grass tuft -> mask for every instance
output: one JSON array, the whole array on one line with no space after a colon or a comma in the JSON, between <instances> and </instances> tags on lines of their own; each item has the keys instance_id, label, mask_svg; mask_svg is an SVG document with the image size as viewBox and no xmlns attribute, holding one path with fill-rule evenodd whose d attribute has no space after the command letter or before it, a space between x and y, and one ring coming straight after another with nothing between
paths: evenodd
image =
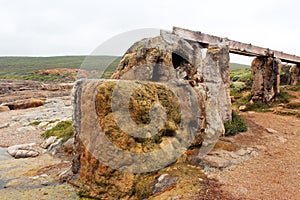
<instances>
[{"instance_id":1,"label":"grass tuft","mask_svg":"<svg viewBox=\"0 0 300 200\"><path fill-rule=\"evenodd\" d=\"M72 137L74 136L74 131L72 126L72 122L70 121L64 121L60 122L55 126L51 129L44 132L41 136L44 138L49 138L51 136L57 136L58 138L62 138L62 143L66 141Z\"/></svg>"},{"instance_id":2,"label":"grass tuft","mask_svg":"<svg viewBox=\"0 0 300 200\"><path fill-rule=\"evenodd\" d=\"M243 118L234 111L232 111L232 120L231 122L227 122L224 124L225 128L225 136L235 135L240 132L246 132L247 130L247 126Z\"/></svg>"}]
</instances>

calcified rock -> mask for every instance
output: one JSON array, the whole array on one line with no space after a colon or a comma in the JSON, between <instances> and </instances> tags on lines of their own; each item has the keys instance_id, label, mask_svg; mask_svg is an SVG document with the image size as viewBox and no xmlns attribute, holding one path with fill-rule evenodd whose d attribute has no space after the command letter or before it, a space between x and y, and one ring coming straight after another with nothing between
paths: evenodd
<instances>
[{"instance_id":1,"label":"calcified rock","mask_svg":"<svg viewBox=\"0 0 300 200\"><path fill-rule=\"evenodd\" d=\"M9 107L7 106L0 106L0 112L3 112L10 111Z\"/></svg>"},{"instance_id":2,"label":"calcified rock","mask_svg":"<svg viewBox=\"0 0 300 200\"><path fill-rule=\"evenodd\" d=\"M231 121L231 112L232 112L231 108L230 87L230 83L229 60L229 51L227 43L221 43L217 45L212 45L208 47L206 55L202 69L200 69L204 78L204 80L208 88L210 96L210 100L213 106L220 113L221 119L224 122ZM211 111L206 111L209 112Z\"/></svg>"},{"instance_id":3,"label":"calcified rock","mask_svg":"<svg viewBox=\"0 0 300 200\"><path fill-rule=\"evenodd\" d=\"M298 65L294 65L290 68L291 80L291 85L299 85L300 83L300 66Z\"/></svg>"},{"instance_id":4,"label":"calcified rock","mask_svg":"<svg viewBox=\"0 0 300 200\"><path fill-rule=\"evenodd\" d=\"M273 101L276 96L280 93L280 75L281 67L282 65L280 60L275 58L267 57L256 57L253 61L251 65L252 70L253 78L254 79L251 92L253 101L263 101L261 102L269 103Z\"/></svg>"},{"instance_id":5,"label":"calcified rock","mask_svg":"<svg viewBox=\"0 0 300 200\"><path fill-rule=\"evenodd\" d=\"M186 150L191 143L198 125L198 119L193 117L192 113L196 102L196 98L190 105L189 100L194 96L181 96L181 101L179 101L171 90L163 83L132 81L106 80L89 80L91 81L78 82L75 97L76 104L74 116L75 132L75 156L73 160L73 172L80 175L80 180L88 187L85 189L88 195L99 198L107 198L109 197L126 199L130 198L133 194L135 183L141 179L144 175L137 175L134 173L149 172L160 169L176 161L179 156ZM126 94L130 96L129 107L129 116L126 115L126 108L128 105ZM125 87L113 94L114 90L120 85ZM190 86L180 85L178 91ZM180 112L182 105L185 111ZM131 88L135 89L132 95ZM95 94L95 101L93 97Z\"/></svg>"},{"instance_id":6,"label":"calcified rock","mask_svg":"<svg viewBox=\"0 0 300 200\"><path fill-rule=\"evenodd\" d=\"M11 109L9 110L25 109L29 108L38 107L44 105L44 101L40 99L31 98L31 99L22 100L18 100L13 102L3 104L3 105L8 107Z\"/></svg>"},{"instance_id":7,"label":"calcified rock","mask_svg":"<svg viewBox=\"0 0 300 200\"><path fill-rule=\"evenodd\" d=\"M46 149L57 140L57 137L55 136L51 136L45 140L40 146L45 149Z\"/></svg>"},{"instance_id":8,"label":"calcified rock","mask_svg":"<svg viewBox=\"0 0 300 200\"><path fill-rule=\"evenodd\" d=\"M100 198L127 199L132 199L136 198L134 191L141 186L147 175L154 175L153 171L161 169L175 162L183 162L177 159L192 145L200 145L204 140L207 145L203 154L210 150L220 135L224 134L223 120L226 121L230 120L231 114L229 90L229 52L226 44L219 45L210 47L207 53L207 57L202 62L201 47L196 43L190 43L170 33L162 32L161 36L142 40L134 44L125 54L112 78L117 80L86 80L78 81L74 89L74 118L75 140L74 156L72 170L74 174L79 174L79 179L73 180L73 184L79 185L84 195Z\"/></svg>"},{"instance_id":9,"label":"calcified rock","mask_svg":"<svg viewBox=\"0 0 300 200\"><path fill-rule=\"evenodd\" d=\"M38 151L35 143L29 143L31 144L26 144L16 145L8 147L7 152L12 156L16 158L20 158L35 157L39 155L39 153Z\"/></svg>"}]
</instances>

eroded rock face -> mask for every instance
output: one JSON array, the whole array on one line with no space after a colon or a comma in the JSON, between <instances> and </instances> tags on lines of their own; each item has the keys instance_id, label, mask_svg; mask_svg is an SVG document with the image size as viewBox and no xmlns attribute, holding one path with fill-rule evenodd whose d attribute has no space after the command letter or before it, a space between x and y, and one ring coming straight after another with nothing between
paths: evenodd
<instances>
[{"instance_id":1,"label":"eroded rock face","mask_svg":"<svg viewBox=\"0 0 300 200\"><path fill-rule=\"evenodd\" d=\"M294 65L290 68L291 80L291 85L299 85L300 83L300 66L298 65Z\"/></svg>"},{"instance_id":2,"label":"eroded rock face","mask_svg":"<svg viewBox=\"0 0 300 200\"><path fill-rule=\"evenodd\" d=\"M213 109L217 109L221 117L222 122L224 123L231 120L231 115L232 111L231 107L230 88L230 83L229 60L229 49L225 42L220 44L209 46L207 50L206 57L204 61L203 67L199 69L204 78L204 82L205 82L209 92L210 98L209 100L212 104L209 110ZM214 123L217 124L219 123Z\"/></svg>"},{"instance_id":3,"label":"eroded rock face","mask_svg":"<svg viewBox=\"0 0 300 200\"><path fill-rule=\"evenodd\" d=\"M267 57L256 57L253 61L251 65L252 70L253 78L254 79L251 92L253 101L263 101L261 102L269 103L273 101L276 96L280 93L280 75L281 67L282 65L280 60L275 58Z\"/></svg>"},{"instance_id":4,"label":"eroded rock face","mask_svg":"<svg viewBox=\"0 0 300 200\"><path fill-rule=\"evenodd\" d=\"M13 102L2 104L5 106L9 107L10 110L25 109L30 108L37 107L41 106L45 104L43 100L34 98L30 98L32 99L20 100L18 100Z\"/></svg>"},{"instance_id":5,"label":"eroded rock face","mask_svg":"<svg viewBox=\"0 0 300 200\"><path fill-rule=\"evenodd\" d=\"M177 161L180 156L191 146L200 145L204 141L207 147L203 154L210 150L220 135L224 134L223 121L230 121L231 114L229 90L229 52L226 44L209 47L206 57L202 62L201 48L199 44L185 41L175 35L162 32L160 37L145 39L134 44L125 54L112 78L117 80L86 80L78 81L74 89L74 116L75 144L73 164L72 169L73 173L79 175L79 179L73 180L73 184L79 185L84 195L95 197L102 199L110 198L117 199L136 199L135 195L144 196L136 187L141 185L149 174L154 175L153 171L161 169Z\"/></svg>"},{"instance_id":6,"label":"eroded rock face","mask_svg":"<svg viewBox=\"0 0 300 200\"><path fill-rule=\"evenodd\" d=\"M73 172L79 174L81 182L88 186L85 190L91 196L99 198L106 198L110 197L127 199L133 195L135 183L140 180L143 175L136 175L136 173L144 173L158 170L172 163L176 162L177 158L185 151L192 142L194 136L194 132L198 126L198 118L188 114L193 113L191 110L196 106L193 102L189 103L191 96L184 96L180 103L172 92L162 83L134 81L106 80L89 80L78 83L77 93L74 100L81 103L75 107L75 142L75 157L73 161ZM129 106L125 96L135 84L139 87L130 97ZM115 98L113 92L119 84L128 86L118 92ZM124 116L122 105L128 105L129 109L129 116ZM189 112L181 114L181 104ZM132 126L131 121L126 121L129 117L136 124ZM159 106L154 106L160 103L164 109L160 110ZM120 120L125 120L124 124L116 119L121 116ZM129 129L133 129L133 133L128 133ZM140 137L133 135L135 133L139 133ZM179 86L185 88L183 84ZM151 112L155 113L151 117ZM142 129L147 130L145 133Z\"/></svg>"}]
</instances>

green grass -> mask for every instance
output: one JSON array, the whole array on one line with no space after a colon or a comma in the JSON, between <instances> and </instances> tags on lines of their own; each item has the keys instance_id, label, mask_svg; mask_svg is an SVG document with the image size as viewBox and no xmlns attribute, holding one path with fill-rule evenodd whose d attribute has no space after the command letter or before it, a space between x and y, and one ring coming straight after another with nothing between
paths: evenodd
<instances>
[{"instance_id":1,"label":"green grass","mask_svg":"<svg viewBox=\"0 0 300 200\"><path fill-rule=\"evenodd\" d=\"M293 96L289 94L289 93L282 89L281 88L280 93L275 102L276 103L289 103L290 101L293 97Z\"/></svg>"},{"instance_id":2,"label":"green grass","mask_svg":"<svg viewBox=\"0 0 300 200\"><path fill-rule=\"evenodd\" d=\"M58 56L56 57L0 57L0 78L5 79L9 79L32 80L46 82L59 82L66 81L70 82L75 80L77 74L65 74L61 76L55 74L49 75L33 74L31 73L39 70L43 70L59 68L79 69L83 69L88 71L95 70L99 71L103 73L103 78L109 78L117 67L121 57L111 56Z\"/></svg>"},{"instance_id":3,"label":"green grass","mask_svg":"<svg viewBox=\"0 0 300 200\"><path fill-rule=\"evenodd\" d=\"M298 86L288 86L287 89L288 90L296 92L300 91L300 85L296 85Z\"/></svg>"},{"instance_id":4,"label":"green grass","mask_svg":"<svg viewBox=\"0 0 300 200\"><path fill-rule=\"evenodd\" d=\"M235 135L236 134L240 132L246 132L247 130L247 126L243 118L234 111L232 111L232 120L231 122L227 122L224 124L225 130L225 136Z\"/></svg>"},{"instance_id":5,"label":"green grass","mask_svg":"<svg viewBox=\"0 0 300 200\"><path fill-rule=\"evenodd\" d=\"M300 118L300 112L298 111L276 111L275 114L286 116L297 116L295 117Z\"/></svg>"},{"instance_id":6,"label":"green grass","mask_svg":"<svg viewBox=\"0 0 300 200\"><path fill-rule=\"evenodd\" d=\"M70 138L74 136L74 131L72 125L72 121L63 121L61 122L60 122L55 126L51 129L44 132L41 136L44 138L49 138L51 136L55 136L59 138L62 138L62 143L66 141Z\"/></svg>"},{"instance_id":7,"label":"green grass","mask_svg":"<svg viewBox=\"0 0 300 200\"><path fill-rule=\"evenodd\" d=\"M241 69L250 68L250 66L248 65L236 63L230 63L230 70L234 70Z\"/></svg>"},{"instance_id":8,"label":"green grass","mask_svg":"<svg viewBox=\"0 0 300 200\"><path fill-rule=\"evenodd\" d=\"M54 57L0 57L0 78L5 79L33 80L37 81L48 82L60 82L65 81L67 77L72 77L74 78L67 81L74 81L77 74L67 74L63 76L52 75L48 75L32 74L31 73L39 70L43 70L59 68L82 69L89 70L87 71L96 70L102 72L102 78L109 78L113 73L117 67L122 57L110 56L56 56ZM250 66L241 64L234 63L230 63L230 70L235 70L239 69L244 70Z\"/></svg>"},{"instance_id":9,"label":"green grass","mask_svg":"<svg viewBox=\"0 0 300 200\"><path fill-rule=\"evenodd\" d=\"M249 111L264 112L270 112L270 106L262 102L257 102L249 103L249 101L246 105L246 109L243 111Z\"/></svg>"}]
</instances>

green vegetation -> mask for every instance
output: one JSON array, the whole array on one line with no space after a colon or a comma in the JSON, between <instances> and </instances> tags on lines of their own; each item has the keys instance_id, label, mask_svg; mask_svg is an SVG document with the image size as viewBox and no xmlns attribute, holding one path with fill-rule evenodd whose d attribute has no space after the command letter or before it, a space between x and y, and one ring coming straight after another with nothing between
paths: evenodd
<instances>
[{"instance_id":1,"label":"green vegetation","mask_svg":"<svg viewBox=\"0 0 300 200\"><path fill-rule=\"evenodd\" d=\"M61 121L63 122L59 122L56 126L51 129L44 132L41 136L44 138L49 138L51 136L57 136L58 138L62 138L62 142L64 142L68 140L70 138L74 136L74 131L72 126L72 122L70 121Z\"/></svg>"},{"instance_id":2,"label":"green vegetation","mask_svg":"<svg viewBox=\"0 0 300 200\"><path fill-rule=\"evenodd\" d=\"M56 74L51 74L47 75L41 74L34 74L32 73L41 70L54 69L58 68L79 69L79 68L84 70L91 71L95 70L102 73L102 78L109 78L113 73L117 67L122 57L112 56L57 56L55 57L0 57L0 78L5 79L9 79L32 80L46 82L63 82L61 81L71 82L76 79L77 73L68 73L60 75ZM236 70L238 69L243 70L249 68L249 66L235 63L230 63L230 70ZM246 77L241 77L241 79L246 79Z\"/></svg>"},{"instance_id":3,"label":"green vegetation","mask_svg":"<svg viewBox=\"0 0 300 200\"><path fill-rule=\"evenodd\" d=\"M11 79L32 80L45 82L49 82L74 81L78 73L74 73L54 74L45 75L43 74L33 74L33 72L40 70L55 69L59 68L76 69L81 69L89 71L95 70L103 73L103 78L107 78L110 77L117 67L121 57L111 56L60 56L56 57L0 57L0 78L5 79Z\"/></svg>"},{"instance_id":4,"label":"green vegetation","mask_svg":"<svg viewBox=\"0 0 300 200\"><path fill-rule=\"evenodd\" d=\"M293 97L293 96L289 94L289 93L282 89L281 88L280 93L275 102L276 103L289 103L290 101Z\"/></svg>"},{"instance_id":5,"label":"green vegetation","mask_svg":"<svg viewBox=\"0 0 300 200\"><path fill-rule=\"evenodd\" d=\"M249 67L251 66L242 64L236 63L230 63L230 70L244 69L249 68L251 68Z\"/></svg>"},{"instance_id":6,"label":"green vegetation","mask_svg":"<svg viewBox=\"0 0 300 200\"><path fill-rule=\"evenodd\" d=\"M240 132L246 132L247 130L247 126L243 118L240 116L234 111L232 111L232 120L231 122L227 122L224 124L225 128L225 136L234 135Z\"/></svg>"},{"instance_id":7,"label":"green vegetation","mask_svg":"<svg viewBox=\"0 0 300 200\"><path fill-rule=\"evenodd\" d=\"M300 111L281 111L279 110L274 113L276 114L286 116L297 116L295 117L300 118Z\"/></svg>"},{"instance_id":8,"label":"green vegetation","mask_svg":"<svg viewBox=\"0 0 300 200\"><path fill-rule=\"evenodd\" d=\"M264 112L270 112L271 110L270 111L270 106L265 103L261 102L251 102L253 103L247 102L249 103L245 104L246 105L246 109L243 111L249 111Z\"/></svg>"},{"instance_id":9,"label":"green vegetation","mask_svg":"<svg viewBox=\"0 0 300 200\"><path fill-rule=\"evenodd\" d=\"M288 86L287 89L288 90L296 92L300 91L300 85L296 85L298 86Z\"/></svg>"}]
</instances>

